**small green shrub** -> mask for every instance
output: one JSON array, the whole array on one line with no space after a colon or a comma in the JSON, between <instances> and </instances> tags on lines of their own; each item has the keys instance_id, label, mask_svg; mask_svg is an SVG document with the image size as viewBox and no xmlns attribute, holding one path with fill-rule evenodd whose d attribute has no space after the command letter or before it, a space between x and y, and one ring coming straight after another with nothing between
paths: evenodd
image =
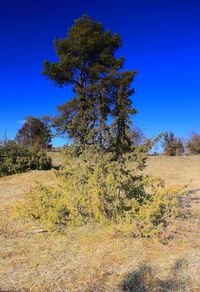
<instances>
[{"instance_id":1,"label":"small green shrub","mask_svg":"<svg viewBox=\"0 0 200 292\"><path fill-rule=\"evenodd\" d=\"M125 155L119 160L113 160L111 154L100 153L93 150L83 152L79 157L69 147L65 154L67 163L63 169L57 172L58 184L55 188L46 187L39 185L27 196L22 209L29 217L41 221L50 229L59 229L64 226L69 225L79 226L89 223L110 224L118 224L118 226L129 225L133 229L137 228L141 236L150 236L156 234L163 227L167 225L169 219L176 215L178 203L176 191L172 192L165 189L162 180L153 180L147 177L143 177L141 173L144 163L142 156L139 158L141 151L136 151Z\"/></svg>"},{"instance_id":2,"label":"small green shrub","mask_svg":"<svg viewBox=\"0 0 200 292\"><path fill-rule=\"evenodd\" d=\"M0 176L10 175L12 174L38 169L50 169L51 167L51 159L47 156L45 152L41 151L37 151L33 149L28 149L24 147L18 145L14 142L12 141L8 141L0 144Z\"/></svg>"}]
</instances>

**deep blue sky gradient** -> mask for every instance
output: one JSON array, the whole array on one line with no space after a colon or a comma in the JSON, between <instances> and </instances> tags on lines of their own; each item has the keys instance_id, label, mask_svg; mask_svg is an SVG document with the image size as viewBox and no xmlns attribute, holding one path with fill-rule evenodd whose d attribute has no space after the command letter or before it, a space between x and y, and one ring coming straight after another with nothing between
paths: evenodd
<instances>
[{"instance_id":1,"label":"deep blue sky gradient","mask_svg":"<svg viewBox=\"0 0 200 292\"><path fill-rule=\"evenodd\" d=\"M174 131L177 136L186 137L193 131L200 132L200 16L200 1L158 0L76 0L72 1L62 0L0 0L0 36L1 40L0 49L0 137L7 131L8 138L13 138L27 115L40 116L44 114L55 115L57 105L61 104L72 96L70 88L59 88L54 86L51 81L46 80L41 74L43 60L55 61L56 57L52 43L54 38L65 37L68 27L72 25L74 19L86 14L103 23L105 28L122 35L123 45L119 53L126 58L125 68L139 70L134 85L136 92L132 99L139 113L134 117L133 122L143 130L147 136L155 135L162 131ZM60 139L55 139L55 146L64 142Z\"/></svg>"}]
</instances>

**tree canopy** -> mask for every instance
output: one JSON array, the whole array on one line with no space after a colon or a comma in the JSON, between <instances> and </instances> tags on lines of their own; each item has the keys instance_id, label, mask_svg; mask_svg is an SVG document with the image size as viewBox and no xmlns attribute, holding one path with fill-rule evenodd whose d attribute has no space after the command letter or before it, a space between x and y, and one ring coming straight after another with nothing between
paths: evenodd
<instances>
[{"instance_id":1,"label":"tree canopy","mask_svg":"<svg viewBox=\"0 0 200 292\"><path fill-rule=\"evenodd\" d=\"M183 143L180 138L175 137L173 132L169 132L164 134L164 140L162 144L163 148L163 151L165 155L172 156L178 156L183 155L185 150L184 147Z\"/></svg>"},{"instance_id":2,"label":"tree canopy","mask_svg":"<svg viewBox=\"0 0 200 292\"><path fill-rule=\"evenodd\" d=\"M124 61L123 57L117 58L116 54L122 43L119 35L115 33L111 33L109 30L105 31L101 23L93 20L87 16L83 16L76 20L64 39L56 39L54 42L56 53L59 59L58 62L51 63L48 61L44 61L44 70L43 74L53 81L57 85L62 87L66 85L71 85L73 90L74 96L58 108L60 115L54 119L54 124L57 129L58 133L67 133L78 145L98 144L104 149L119 153L130 149L131 142L128 133L131 122L131 116L137 112L132 106L131 97L135 90L130 86L137 71L123 70Z\"/></svg>"},{"instance_id":3,"label":"tree canopy","mask_svg":"<svg viewBox=\"0 0 200 292\"><path fill-rule=\"evenodd\" d=\"M21 129L20 128L18 132L15 139L17 143L21 144L26 147L30 148L34 147L35 148L42 149L46 149L51 147L51 139L52 137L50 128L46 119L43 120L32 116L28 116L24 124Z\"/></svg>"}]
</instances>

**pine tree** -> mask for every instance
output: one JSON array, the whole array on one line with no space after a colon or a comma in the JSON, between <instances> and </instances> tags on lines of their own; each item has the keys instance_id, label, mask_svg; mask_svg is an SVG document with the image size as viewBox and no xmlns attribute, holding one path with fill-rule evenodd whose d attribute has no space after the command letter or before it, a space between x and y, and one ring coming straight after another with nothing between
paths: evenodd
<instances>
[{"instance_id":1,"label":"pine tree","mask_svg":"<svg viewBox=\"0 0 200 292\"><path fill-rule=\"evenodd\" d=\"M69 30L65 39L59 39L54 42L59 61L54 63L47 62L43 63L45 68L43 74L60 86L71 85L74 93L74 97L58 108L60 115L54 119L54 124L57 129L58 133L66 133L79 145L97 144L106 149L119 152L127 151L131 145L127 131L131 122L130 116L136 112L132 107L131 96L134 91L130 86L136 73L135 71L122 71L124 59L115 57L116 51L121 47L121 40L119 34L112 34L109 30L105 31L101 23L96 22L87 16L83 16L75 21L74 24Z\"/></svg>"}]
</instances>

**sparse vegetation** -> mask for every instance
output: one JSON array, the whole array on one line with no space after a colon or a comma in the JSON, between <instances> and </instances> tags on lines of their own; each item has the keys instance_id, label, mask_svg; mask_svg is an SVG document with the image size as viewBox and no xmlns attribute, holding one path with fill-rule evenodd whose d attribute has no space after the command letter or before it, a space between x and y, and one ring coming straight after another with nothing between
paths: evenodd
<instances>
[{"instance_id":1,"label":"sparse vegetation","mask_svg":"<svg viewBox=\"0 0 200 292\"><path fill-rule=\"evenodd\" d=\"M166 181L167 188L173 185L188 185L189 196L183 195L181 201L184 205L183 216L172 221L168 227L159 239L143 238L135 238L128 228L121 232L118 224L99 226L97 223L78 227L68 227L66 232L57 234L45 232L41 233L35 233L43 227L39 221L23 221L14 214L16 200L20 202L36 180L45 185L52 184L57 185L57 181L52 171L39 171L1 178L0 183L0 284L1 290L14 291L32 291L36 292L59 291L138 291L143 291L144 287L149 291L188 291L195 292L200 289L199 267L200 259L199 247L200 243L199 230L199 191L200 186L199 177L199 156L177 157L158 156L148 158L145 173L159 176ZM180 176L175 175L180 172Z\"/></svg>"}]
</instances>

